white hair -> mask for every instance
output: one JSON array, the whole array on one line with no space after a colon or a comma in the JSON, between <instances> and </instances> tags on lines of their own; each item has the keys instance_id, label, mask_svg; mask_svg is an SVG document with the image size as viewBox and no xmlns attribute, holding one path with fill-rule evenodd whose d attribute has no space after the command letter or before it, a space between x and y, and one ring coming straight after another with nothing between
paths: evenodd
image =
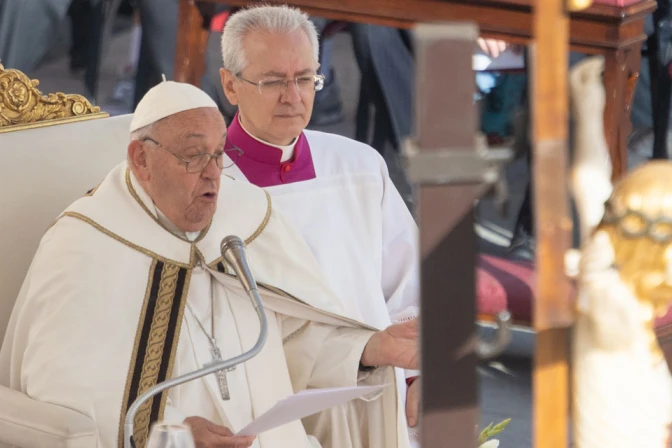
<instances>
[{"instance_id":1,"label":"white hair","mask_svg":"<svg viewBox=\"0 0 672 448\"><path fill-rule=\"evenodd\" d=\"M221 39L221 47L224 67L235 75L239 74L248 66L243 46L243 40L247 33L253 31L259 31L271 34L289 34L300 29L306 33L312 46L314 59L318 63L319 57L318 35L315 25L310 20L308 15L296 8L283 5L279 6L259 6L247 8L232 15L226 22Z\"/></svg>"},{"instance_id":2,"label":"white hair","mask_svg":"<svg viewBox=\"0 0 672 448\"><path fill-rule=\"evenodd\" d=\"M150 124L136 130L130 133L130 137L131 141L135 141L136 140L140 141L149 136L152 131L153 131L155 126L158 123L156 122Z\"/></svg>"}]
</instances>

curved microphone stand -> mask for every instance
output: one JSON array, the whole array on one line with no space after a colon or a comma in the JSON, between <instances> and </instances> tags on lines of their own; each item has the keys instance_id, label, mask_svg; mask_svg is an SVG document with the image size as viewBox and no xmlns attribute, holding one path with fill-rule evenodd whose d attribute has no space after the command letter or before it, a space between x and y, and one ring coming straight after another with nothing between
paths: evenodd
<instances>
[{"instance_id":1,"label":"curved microphone stand","mask_svg":"<svg viewBox=\"0 0 672 448\"><path fill-rule=\"evenodd\" d=\"M260 333L257 341L253 347L248 351L231 359L211 363L196 371L160 383L149 389L135 400L128 410L124 424L124 448L135 448L132 438L134 427L134 417L144 402L165 390L219 371L233 367L254 357L262 350L267 338L267 322L266 317L256 283L251 274L245 258L244 245L240 238L232 235L222 239L221 250L223 258L231 265L253 304L260 322Z\"/></svg>"}]
</instances>

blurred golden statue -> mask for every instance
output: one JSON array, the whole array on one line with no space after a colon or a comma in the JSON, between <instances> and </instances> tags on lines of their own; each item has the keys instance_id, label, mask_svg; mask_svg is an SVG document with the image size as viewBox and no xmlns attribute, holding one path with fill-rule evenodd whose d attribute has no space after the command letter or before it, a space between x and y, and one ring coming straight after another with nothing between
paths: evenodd
<instances>
[{"instance_id":1,"label":"blurred golden statue","mask_svg":"<svg viewBox=\"0 0 672 448\"><path fill-rule=\"evenodd\" d=\"M652 161L634 170L612 187L610 162L603 130L605 94L602 81L603 57L585 59L573 68L569 76L576 133L574 143L575 155L570 177L570 183L580 221L581 249L568 254L568 261L574 260L574 269L578 283L577 318L574 329L572 351L574 448L612 448L667 447L672 416L672 379L654 332L654 318L666 313L672 299L672 161Z\"/></svg>"}]
</instances>

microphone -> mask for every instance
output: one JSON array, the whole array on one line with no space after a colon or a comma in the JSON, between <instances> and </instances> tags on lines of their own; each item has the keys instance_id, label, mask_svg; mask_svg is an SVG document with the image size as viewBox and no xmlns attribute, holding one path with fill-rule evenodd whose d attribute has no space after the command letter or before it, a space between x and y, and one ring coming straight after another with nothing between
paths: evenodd
<instances>
[{"instance_id":1,"label":"microphone","mask_svg":"<svg viewBox=\"0 0 672 448\"><path fill-rule=\"evenodd\" d=\"M256 283L247 263L244 243L239 237L231 235L224 238L220 245L222 259L234 269L239 281L252 301L260 323L260 331L257 342L250 350L229 360L222 360L207 364L200 369L163 382L154 386L138 397L128 409L124 423L124 448L130 448L135 447L133 439L134 418L143 403L165 390L219 371L231 368L256 356L262 349L267 339L268 327L266 317Z\"/></svg>"},{"instance_id":2,"label":"microphone","mask_svg":"<svg viewBox=\"0 0 672 448\"><path fill-rule=\"evenodd\" d=\"M244 244L241 239L236 236L231 235L224 238L221 243L220 248L222 256L225 262L233 268L240 282L247 293L249 294L252 289L257 289L256 283L250 271L246 258Z\"/></svg>"}]
</instances>

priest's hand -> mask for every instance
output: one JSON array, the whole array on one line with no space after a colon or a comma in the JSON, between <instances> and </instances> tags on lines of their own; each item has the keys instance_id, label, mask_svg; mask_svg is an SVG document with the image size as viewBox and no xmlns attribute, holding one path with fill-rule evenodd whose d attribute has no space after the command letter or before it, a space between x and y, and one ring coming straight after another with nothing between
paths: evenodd
<instances>
[{"instance_id":1,"label":"priest's hand","mask_svg":"<svg viewBox=\"0 0 672 448\"><path fill-rule=\"evenodd\" d=\"M419 410L420 394L420 384L421 378L417 377L411 384L407 389L406 406L406 412L407 420L409 427L413 428L417 425L418 419Z\"/></svg>"},{"instance_id":2,"label":"priest's hand","mask_svg":"<svg viewBox=\"0 0 672 448\"><path fill-rule=\"evenodd\" d=\"M480 37L476 40L483 53L494 59L496 58L508 48L508 43L502 40L492 39L485 39Z\"/></svg>"},{"instance_id":3,"label":"priest's hand","mask_svg":"<svg viewBox=\"0 0 672 448\"><path fill-rule=\"evenodd\" d=\"M241 448L250 447L255 440L255 436L235 436L228 428L218 425L203 418L194 416L186 418L183 422L191 428L196 448Z\"/></svg>"},{"instance_id":4,"label":"priest's hand","mask_svg":"<svg viewBox=\"0 0 672 448\"><path fill-rule=\"evenodd\" d=\"M490 39L478 38L477 41L478 44L483 53L493 59L497 58L505 51L509 49L515 54L519 54L523 51L523 47L519 45L511 45L505 41L494 39Z\"/></svg>"},{"instance_id":5,"label":"priest's hand","mask_svg":"<svg viewBox=\"0 0 672 448\"><path fill-rule=\"evenodd\" d=\"M362 354L361 363L364 366L392 366L407 369L411 369L415 370L419 368L419 364L418 323L417 318L406 322L392 325L382 331L375 332L371 337Z\"/></svg>"}]
</instances>

